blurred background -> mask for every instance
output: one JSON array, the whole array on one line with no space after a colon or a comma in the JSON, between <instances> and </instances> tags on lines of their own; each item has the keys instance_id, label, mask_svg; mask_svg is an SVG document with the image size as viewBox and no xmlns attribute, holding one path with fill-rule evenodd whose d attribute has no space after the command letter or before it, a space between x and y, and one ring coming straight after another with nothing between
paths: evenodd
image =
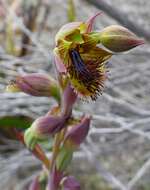
<instances>
[{"instance_id":1,"label":"blurred background","mask_svg":"<svg viewBox=\"0 0 150 190\"><path fill-rule=\"evenodd\" d=\"M21 93L13 94L5 92L5 88L9 81L13 79L19 74L37 72L55 74L55 71L52 50L54 47L54 38L56 33L62 25L72 20L76 14L76 20L85 21L91 16L101 10L104 14L96 19L95 29L100 30L106 26L113 24L120 24L126 27L135 33L140 37L145 39L145 44L125 54L114 55L109 64L109 77L103 95L95 102L88 103L79 101L73 114L81 116L81 112L94 114L92 124L91 130L86 142L76 154L70 170L81 181L82 189L89 190L150 190L150 81L150 12L150 1L146 0L74 0L74 9L71 5L70 0L0 0L0 105L0 190L25 190L26 186L39 171L41 166L39 161L33 157L30 153L22 144L15 140L11 130L13 126L22 130L27 128L34 119L46 113L55 102L50 99L42 97L32 97Z\"/></svg>"}]
</instances>

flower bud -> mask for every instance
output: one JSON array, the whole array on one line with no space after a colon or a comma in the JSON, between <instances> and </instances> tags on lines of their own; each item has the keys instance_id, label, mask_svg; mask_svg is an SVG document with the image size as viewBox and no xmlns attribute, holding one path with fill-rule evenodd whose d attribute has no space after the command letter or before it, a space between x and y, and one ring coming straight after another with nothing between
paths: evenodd
<instances>
[{"instance_id":1,"label":"flower bud","mask_svg":"<svg viewBox=\"0 0 150 190\"><path fill-rule=\"evenodd\" d=\"M74 176L67 176L69 177L65 177L62 181L63 181L62 187L63 185L63 190L80 190L81 189L80 186L79 182L76 180Z\"/></svg>"},{"instance_id":2,"label":"flower bud","mask_svg":"<svg viewBox=\"0 0 150 190\"><path fill-rule=\"evenodd\" d=\"M49 97L52 96L57 100L61 99L60 98L60 95L59 88L55 80L51 77L47 75L43 74L34 73L32 74L26 74L22 76L19 76L7 86L7 91L12 92L16 92L21 91L28 94L35 96L45 96Z\"/></svg>"},{"instance_id":3,"label":"flower bud","mask_svg":"<svg viewBox=\"0 0 150 190\"><path fill-rule=\"evenodd\" d=\"M85 139L88 133L90 124L90 118L89 116L85 116L81 121L80 123L72 127L66 134L63 146L61 148L56 160L56 166L57 170L61 171L65 171L68 166L70 163L72 159L73 153Z\"/></svg>"},{"instance_id":4,"label":"flower bud","mask_svg":"<svg viewBox=\"0 0 150 190\"><path fill-rule=\"evenodd\" d=\"M80 36L80 31L82 31L86 29L86 24L82 22L70 22L70 23L63 25L58 32L55 37L55 41L57 46L59 42L59 41L64 40L68 40L68 38L77 36L79 41L81 41L79 40L83 41L81 35ZM73 35L76 34L75 36Z\"/></svg>"},{"instance_id":5,"label":"flower bud","mask_svg":"<svg viewBox=\"0 0 150 190\"><path fill-rule=\"evenodd\" d=\"M100 37L99 35L100 41L104 47L105 47L113 52L121 52L129 50L139 45L144 44L144 40L140 39L133 33L126 28L123 27L118 25L112 25L105 28L100 32Z\"/></svg>"},{"instance_id":6,"label":"flower bud","mask_svg":"<svg viewBox=\"0 0 150 190\"><path fill-rule=\"evenodd\" d=\"M75 148L79 146L85 139L87 135L89 130L91 117L89 116L84 116L79 124L78 124L74 126L66 133L64 146L68 147L71 146L73 148Z\"/></svg>"},{"instance_id":7,"label":"flower bud","mask_svg":"<svg viewBox=\"0 0 150 190\"><path fill-rule=\"evenodd\" d=\"M60 130L64 127L65 121L66 119L63 117L48 115L41 117L35 120L31 126L31 127L26 130L24 135L24 139L25 143L29 149L30 147L31 151L37 143L38 141L43 140L54 134Z\"/></svg>"}]
</instances>

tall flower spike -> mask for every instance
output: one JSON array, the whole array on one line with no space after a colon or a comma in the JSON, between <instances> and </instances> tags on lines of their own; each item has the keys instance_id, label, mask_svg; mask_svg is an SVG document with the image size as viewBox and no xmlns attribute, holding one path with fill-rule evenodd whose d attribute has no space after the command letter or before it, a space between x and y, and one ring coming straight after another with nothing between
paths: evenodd
<instances>
[{"instance_id":1,"label":"tall flower spike","mask_svg":"<svg viewBox=\"0 0 150 190\"><path fill-rule=\"evenodd\" d=\"M19 91L35 96L45 96L49 97L51 96L55 98L58 102L60 99L60 93L58 85L56 81L51 77L45 74L34 73L32 74L26 74L22 76L18 76L15 80L11 81L9 85L8 85L6 90L10 92L19 92Z\"/></svg>"}]
</instances>

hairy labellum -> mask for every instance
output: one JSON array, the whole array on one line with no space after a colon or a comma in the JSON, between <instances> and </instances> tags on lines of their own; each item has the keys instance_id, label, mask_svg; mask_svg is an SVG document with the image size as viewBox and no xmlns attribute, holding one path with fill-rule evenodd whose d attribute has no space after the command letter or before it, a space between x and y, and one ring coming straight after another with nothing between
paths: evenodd
<instances>
[{"instance_id":1,"label":"hairy labellum","mask_svg":"<svg viewBox=\"0 0 150 190\"><path fill-rule=\"evenodd\" d=\"M74 71L71 73L75 74L76 78L77 77L80 75L82 75L84 83L85 82L89 82L87 81L91 79L92 81L92 77L89 70L88 70L86 65L84 63L80 55L77 50L71 50L70 53L71 58L73 66L75 70L71 70Z\"/></svg>"},{"instance_id":2,"label":"hairy labellum","mask_svg":"<svg viewBox=\"0 0 150 190\"><path fill-rule=\"evenodd\" d=\"M100 70L103 65L104 64L98 61L100 60L89 60L84 62L80 54L76 49L72 49L70 52L71 64L69 64L68 69L71 79L74 79L83 86L84 89L85 87L92 100L96 100L97 96L102 92L103 85L105 78L105 72Z\"/></svg>"}]
</instances>

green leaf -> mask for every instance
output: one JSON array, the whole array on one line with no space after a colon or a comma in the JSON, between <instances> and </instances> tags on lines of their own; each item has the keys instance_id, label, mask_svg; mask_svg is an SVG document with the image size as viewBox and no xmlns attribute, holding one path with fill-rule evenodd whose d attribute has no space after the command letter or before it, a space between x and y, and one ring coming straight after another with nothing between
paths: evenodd
<instances>
[{"instance_id":1,"label":"green leaf","mask_svg":"<svg viewBox=\"0 0 150 190\"><path fill-rule=\"evenodd\" d=\"M31 123L32 123L32 119L28 117L22 116L5 116L0 118L0 134L1 134L7 138L10 139L15 139L16 141L16 137L13 130L15 129L13 128L15 128L20 131L23 131L29 127L30 127ZM2 143L0 140L0 144Z\"/></svg>"},{"instance_id":2,"label":"green leaf","mask_svg":"<svg viewBox=\"0 0 150 190\"><path fill-rule=\"evenodd\" d=\"M0 130L3 128L9 128L13 127L21 129L28 129L26 128L30 127L31 123L32 123L33 119L25 116L3 116L5 117L1 117L0 120Z\"/></svg>"}]
</instances>

